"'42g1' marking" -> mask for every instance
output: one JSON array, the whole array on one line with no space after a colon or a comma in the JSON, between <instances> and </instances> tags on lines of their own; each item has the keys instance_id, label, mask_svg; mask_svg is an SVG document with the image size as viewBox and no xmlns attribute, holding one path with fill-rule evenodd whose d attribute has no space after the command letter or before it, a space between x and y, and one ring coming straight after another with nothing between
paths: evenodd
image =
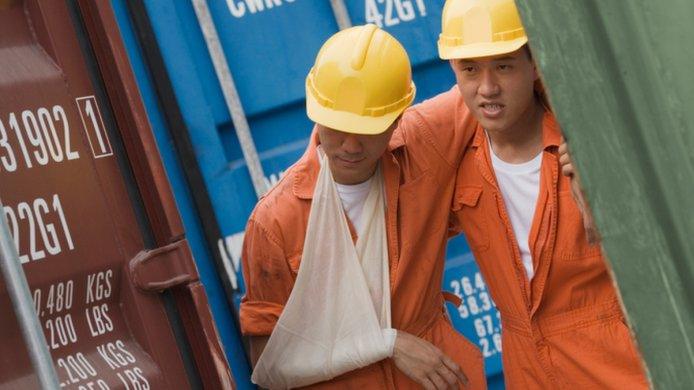
<instances>
[{"instance_id":1,"label":"'42g1' marking","mask_svg":"<svg viewBox=\"0 0 694 390\"><path fill-rule=\"evenodd\" d=\"M423 0L365 0L365 19L367 23L373 23L380 27L388 27L396 25L401 22L407 22L412 21L419 13L420 18L426 16L426 7Z\"/></svg>"}]
</instances>

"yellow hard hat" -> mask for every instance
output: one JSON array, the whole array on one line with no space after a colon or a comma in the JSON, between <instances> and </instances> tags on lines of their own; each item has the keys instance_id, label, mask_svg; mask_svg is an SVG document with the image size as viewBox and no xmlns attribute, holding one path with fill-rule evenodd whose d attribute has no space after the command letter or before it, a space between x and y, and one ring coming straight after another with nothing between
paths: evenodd
<instances>
[{"instance_id":1,"label":"yellow hard hat","mask_svg":"<svg viewBox=\"0 0 694 390\"><path fill-rule=\"evenodd\" d=\"M410 61L404 48L393 36L371 24L346 29L335 34L325 42L318 54L314 65L306 78L306 91L307 113L311 120L329 128L349 133L371 135L383 133L412 102L415 95L415 87L411 77Z\"/></svg>"},{"instance_id":2,"label":"yellow hard hat","mask_svg":"<svg viewBox=\"0 0 694 390\"><path fill-rule=\"evenodd\" d=\"M527 37L519 16L514 0L448 0L445 4L442 15L442 30L438 42L439 56L443 59L458 59L484 57L510 53L519 49L527 43Z\"/></svg>"}]
</instances>

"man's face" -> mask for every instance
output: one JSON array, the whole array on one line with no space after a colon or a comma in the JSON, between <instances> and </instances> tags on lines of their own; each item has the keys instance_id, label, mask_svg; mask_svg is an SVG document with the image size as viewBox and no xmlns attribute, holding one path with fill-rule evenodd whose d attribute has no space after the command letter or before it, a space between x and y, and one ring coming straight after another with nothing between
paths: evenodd
<instances>
[{"instance_id":1,"label":"man's face","mask_svg":"<svg viewBox=\"0 0 694 390\"><path fill-rule=\"evenodd\" d=\"M538 77L536 69L525 46L513 53L483 58L451 60L451 65L456 76L457 84L466 104L483 128L489 131L505 131L511 129L530 115L534 107L534 83Z\"/></svg>"},{"instance_id":2,"label":"man's face","mask_svg":"<svg viewBox=\"0 0 694 390\"><path fill-rule=\"evenodd\" d=\"M373 174L379 160L385 151L398 121L397 119L385 132L377 135L358 135L339 131L317 124L318 133L321 146L329 160L331 171L337 183L349 185L361 183L369 179Z\"/></svg>"}]
</instances>

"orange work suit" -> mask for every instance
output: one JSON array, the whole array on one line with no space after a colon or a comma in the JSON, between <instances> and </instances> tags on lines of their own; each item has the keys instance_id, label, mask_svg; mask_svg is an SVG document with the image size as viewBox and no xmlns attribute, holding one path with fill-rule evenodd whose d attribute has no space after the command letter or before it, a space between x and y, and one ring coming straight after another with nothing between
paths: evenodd
<instances>
[{"instance_id":1,"label":"orange work suit","mask_svg":"<svg viewBox=\"0 0 694 390\"><path fill-rule=\"evenodd\" d=\"M486 389L482 355L479 350L454 329L444 313L444 299L441 289L451 201L453 196L456 170L465 144L470 140L474 128L470 115L456 90L438 96L435 104L425 102L406 111L380 162L383 170L386 199L386 224L390 274L392 326L426 340L440 349L460 366L471 383L470 389ZM248 221L242 253L244 279L248 290L239 309L242 334L249 336L266 336L270 335L291 292L300 266L312 197L320 168L316 148L318 141L315 131L304 157L289 169L279 183L261 199ZM412 389L420 387L396 368L390 358L310 387L336 389ZM429 128L444 129L433 133ZM352 239L357 240L352 227ZM457 112L454 119L450 112Z\"/></svg>"},{"instance_id":2,"label":"orange work suit","mask_svg":"<svg viewBox=\"0 0 694 390\"><path fill-rule=\"evenodd\" d=\"M560 141L560 130L552 114L546 112L543 119L543 151L538 199L529 237L529 244L534 264L535 275L530 283L524 269L513 229L491 164L488 140L482 128L478 125L473 140L466 148L458 173L453 208L455 215L453 220L454 230L463 230L493 298L501 314L504 376L508 389L632 389L648 388L640 358L623 317L617 295L599 245L590 246L587 241L580 212L570 192L570 179L561 174L557 151Z\"/></svg>"}]
</instances>

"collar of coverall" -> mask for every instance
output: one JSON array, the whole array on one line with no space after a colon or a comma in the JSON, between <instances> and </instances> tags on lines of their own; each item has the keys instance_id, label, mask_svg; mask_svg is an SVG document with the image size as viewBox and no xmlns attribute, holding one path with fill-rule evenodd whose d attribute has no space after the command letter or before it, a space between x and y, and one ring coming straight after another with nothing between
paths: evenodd
<instances>
[{"instance_id":1,"label":"collar of coverall","mask_svg":"<svg viewBox=\"0 0 694 390\"><path fill-rule=\"evenodd\" d=\"M320 166L317 151L317 147L319 144L318 132L314 126L311 136L308 148L297 164L295 170L295 177L293 185L293 191L294 195L301 199L308 200L312 199L318 177ZM382 158L389 158L393 151L405 145L404 139L400 133L395 132L390 141L387 150Z\"/></svg>"},{"instance_id":2,"label":"collar of coverall","mask_svg":"<svg viewBox=\"0 0 694 390\"><path fill-rule=\"evenodd\" d=\"M543 134L543 149L547 150L551 148L556 148L560 145L561 139L561 131L552 112L546 110L543 116L542 124ZM486 139L484 130L478 123L472 146L475 147L481 147Z\"/></svg>"}]
</instances>

